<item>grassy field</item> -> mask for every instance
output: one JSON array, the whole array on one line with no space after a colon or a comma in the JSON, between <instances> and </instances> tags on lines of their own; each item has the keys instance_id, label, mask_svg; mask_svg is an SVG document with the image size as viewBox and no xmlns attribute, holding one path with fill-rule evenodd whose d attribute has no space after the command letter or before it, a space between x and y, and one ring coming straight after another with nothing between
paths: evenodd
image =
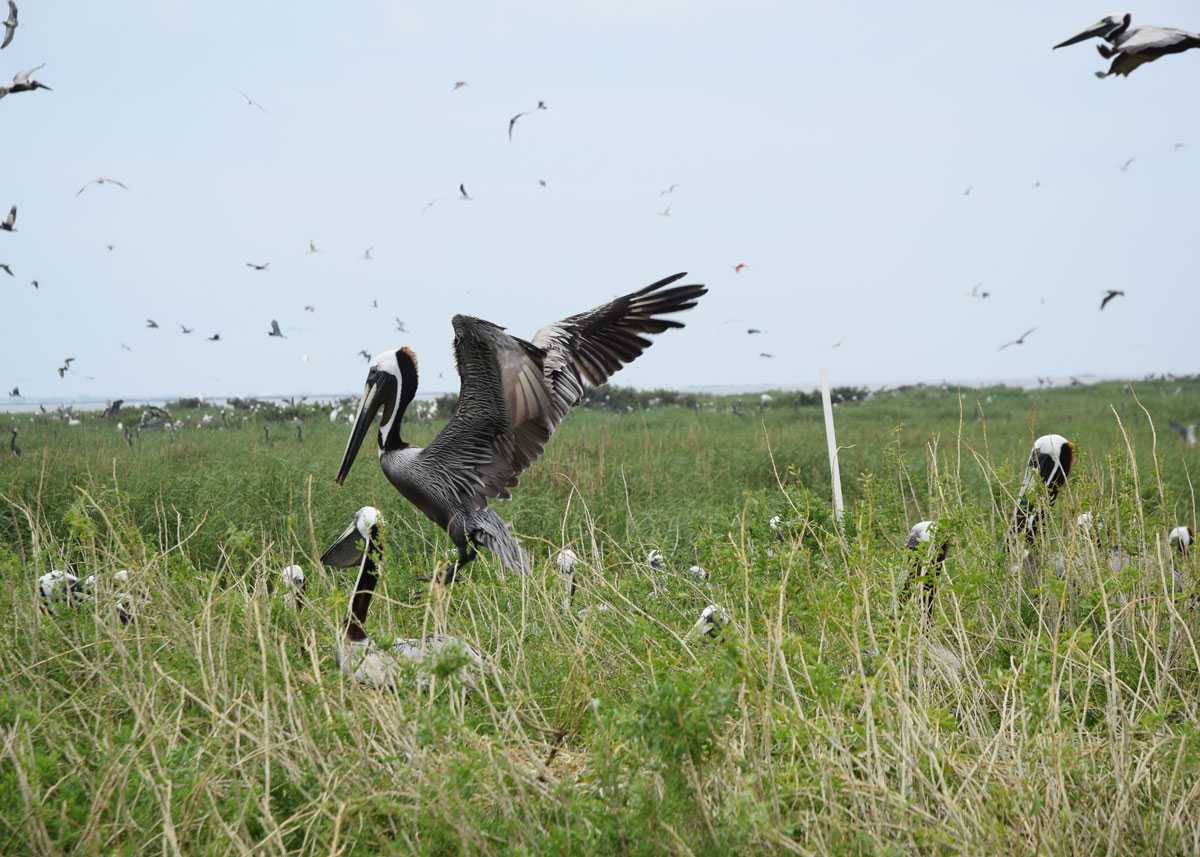
<instances>
[{"instance_id":1,"label":"grassy field","mask_svg":"<svg viewBox=\"0 0 1200 857\"><path fill-rule=\"evenodd\" d=\"M502 509L536 559L532 576L510 576L483 557L450 589L418 581L451 556L450 542L388 486L370 453L362 456L343 488L332 482L349 428L319 415L305 423L302 444L290 424L237 420L232 428L147 435L130 449L113 423L89 416L80 426L13 416L24 455L0 463L0 854L757 854L1194 854L1200 851L1200 661L1196 561L1171 557L1166 531L1197 519L1190 471L1200 465L1200 448L1186 449L1166 421L1196 421L1200 380L1043 391L915 389L837 408L847 514L841 528L833 526L821 411L812 407L671 408L572 415ZM354 575L318 565L319 553L367 503L385 513L387 556L368 628L379 641L443 631L477 645L490 667L473 693L448 676L378 692L346 682L331 655ZM1033 438L1056 431L1075 442L1077 465L1033 556L1024 563L1004 533ZM902 544L911 523L934 517L951 545L931 624L899 595L910 563ZM99 598L79 609L47 616L36 597L36 577L54 567L97 574ZM127 567L141 604L130 626L114 620L114 572ZM569 610L552 554L564 545L580 554L579 590ZM720 604L731 618L719 638L686 639L706 604ZM281 590L280 569L293 562L308 573L308 604L301 612ZM1093 540L1073 526L1085 509L1101 523ZM664 552L667 568L654 573L644 560L651 548ZM422 444L441 426L430 422L405 432ZM785 521L781 542L767 528L772 514ZM695 563L709 571L707 583L685 573ZM1113 571L1110 547L1131 557Z\"/></svg>"}]
</instances>

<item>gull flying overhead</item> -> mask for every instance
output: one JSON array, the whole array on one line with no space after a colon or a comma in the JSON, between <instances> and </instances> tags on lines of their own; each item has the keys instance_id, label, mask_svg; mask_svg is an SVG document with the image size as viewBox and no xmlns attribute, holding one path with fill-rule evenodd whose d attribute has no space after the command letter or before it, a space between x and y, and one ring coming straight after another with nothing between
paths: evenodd
<instances>
[{"instance_id":1,"label":"gull flying overhead","mask_svg":"<svg viewBox=\"0 0 1200 857\"><path fill-rule=\"evenodd\" d=\"M285 338L276 319L271 319L271 329L267 335L271 337Z\"/></svg>"},{"instance_id":2,"label":"gull flying overhead","mask_svg":"<svg viewBox=\"0 0 1200 857\"><path fill-rule=\"evenodd\" d=\"M10 397L22 397L18 386L14 386L9 394Z\"/></svg>"},{"instance_id":3,"label":"gull flying overhead","mask_svg":"<svg viewBox=\"0 0 1200 857\"><path fill-rule=\"evenodd\" d=\"M238 92L246 102L247 106L254 107L265 113L266 109L259 103L255 101L245 92L239 89Z\"/></svg>"},{"instance_id":4,"label":"gull flying overhead","mask_svg":"<svg viewBox=\"0 0 1200 857\"><path fill-rule=\"evenodd\" d=\"M377 299L373 299L372 302L372 308L377 309L378 309L378 303Z\"/></svg>"},{"instance_id":5,"label":"gull flying overhead","mask_svg":"<svg viewBox=\"0 0 1200 857\"><path fill-rule=\"evenodd\" d=\"M15 276L9 264L4 263L0 263L0 271L4 271L6 273L11 277Z\"/></svg>"},{"instance_id":6,"label":"gull flying overhead","mask_svg":"<svg viewBox=\"0 0 1200 857\"><path fill-rule=\"evenodd\" d=\"M524 116L528 115L529 111L524 111L515 115L509 120L508 127L508 137L510 142L512 141L514 128L517 121Z\"/></svg>"},{"instance_id":7,"label":"gull flying overhead","mask_svg":"<svg viewBox=\"0 0 1200 857\"><path fill-rule=\"evenodd\" d=\"M8 0L9 13L7 18L4 22L5 31L2 42L0 42L0 49L7 48L13 39L15 31L18 25L18 8L13 0Z\"/></svg>"},{"instance_id":8,"label":"gull flying overhead","mask_svg":"<svg viewBox=\"0 0 1200 857\"><path fill-rule=\"evenodd\" d=\"M359 351L358 355L363 357L367 362L371 362L372 356L369 352L364 349Z\"/></svg>"},{"instance_id":9,"label":"gull flying overhead","mask_svg":"<svg viewBox=\"0 0 1200 857\"><path fill-rule=\"evenodd\" d=\"M656 213L658 216L665 217L671 217L671 204L668 204L664 210Z\"/></svg>"},{"instance_id":10,"label":"gull flying overhead","mask_svg":"<svg viewBox=\"0 0 1200 857\"><path fill-rule=\"evenodd\" d=\"M27 92L42 89L53 91L50 87L32 78L33 73L44 67L44 62L31 69L19 72L12 78L12 83L6 86L0 86L0 99L11 93Z\"/></svg>"},{"instance_id":11,"label":"gull flying overhead","mask_svg":"<svg viewBox=\"0 0 1200 857\"><path fill-rule=\"evenodd\" d=\"M543 188L547 187L547 181L544 179L539 179L538 182L539 186Z\"/></svg>"},{"instance_id":12,"label":"gull flying overhead","mask_svg":"<svg viewBox=\"0 0 1200 857\"><path fill-rule=\"evenodd\" d=\"M1002 351L1011 346L1018 345L1023 345L1027 336L1034 332L1038 328L1034 327L1024 332L1021 336L1016 339L1006 343L997 350Z\"/></svg>"},{"instance_id":13,"label":"gull flying overhead","mask_svg":"<svg viewBox=\"0 0 1200 857\"><path fill-rule=\"evenodd\" d=\"M112 184L128 191L127 185L120 181L105 177L97 177L83 185L77 192L76 196L79 196L93 184L98 185Z\"/></svg>"},{"instance_id":14,"label":"gull flying overhead","mask_svg":"<svg viewBox=\"0 0 1200 857\"><path fill-rule=\"evenodd\" d=\"M404 322L397 317L395 317L396 328L398 332L407 333L407 331Z\"/></svg>"},{"instance_id":15,"label":"gull flying overhead","mask_svg":"<svg viewBox=\"0 0 1200 857\"><path fill-rule=\"evenodd\" d=\"M454 82L452 89L452 91L456 91L468 86L468 82L463 80L459 80Z\"/></svg>"},{"instance_id":16,"label":"gull flying overhead","mask_svg":"<svg viewBox=\"0 0 1200 857\"><path fill-rule=\"evenodd\" d=\"M1121 172L1127 172L1130 166L1134 163L1136 159L1134 157L1130 157L1125 161L1121 164L1119 168Z\"/></svg>"},{"instance_id":17,"label":"gull flying overhead","mask_svg":"<svg viewBox=\"0 0 1200 857\"><path fill-rule=\"evenodd\" d=\"M1119 296L1125 296L1125 291L1110 289L1105 292L1100 305L1100 310L1103 311L1109 302Z\"/></svg>"},{"instance_id":18,"label":"gull flying overhead","mask_svg":"<svg viewBox=\"0 0 1200 857\"><path fill-rule=\"evenodd\" d=\"M541 110L548 110L547 106L545 102L541 100L538 100L536 109Z\"/></svg>"},{"instance_id":19,"label":"gull flying overhead","mask_svg":"<svg viewBox=\"0 0 1200 857\"><path fill-rule=\"evenodd\" d=\"M70 369L71 363L75 361L75 358L71 357L65 357L63 366L57 369L58 374L61 379L65 377L65 373Z\"/></svg>"},{"instance_id":20,"label":"gull flying overhead","mask_svg":"<svg viewBox=\"0 0 1200 857\"><path fill-rule=\"evenodd\" d=\"M120 344L121 349L128 352L132 352L132 350L127 344L123 343Z\"/></svg>"},{"instance_id":21,"label":"gull flying overhead","mask_svg":"<svg viewBox=\"0 0 1200 857\"><path fill-rule=\"evenodd\" d=\"M666 188L660 191L660 196L665 196L673 193L680 185L678 184L671 184Z\"/></svg>"},{"instance_id":22,"label":"gull flying overhead","mask_svg":"<svg viewBox=\"0 0 1200 857\"><path fill-rule=\"evenodd\" d=\"M314 240L310 239L307 254L308 255L316 254L320 252L316 246Z\"/></svg>"},{"instance_id":23,"label":"gull flying overhead","mask_svg":"<svg viewBox=\"0 0 1200 857\"><path fill-rule=\"evenodd\" d=\"M220 341L221 338L219 333L215 333L211 336L206 338L208 342L209 341L214 342Z\"/></svg>"},{"instance_id":24,"label":"gull flying overhead","mask_svg":"<svg viewBox=\"0 0 1200 857\"><path fill-rule=\"evenodd\" d=\"M983 283L981 282L976 284L968 294L970 298L983 300L990 297L990 292L982 290Z\"/></svg>"},{"instance_id":25,"label":"gull flying overhead","mask_svg":"<svg viewBox=\"0 0 1200 857\"><path fill-rule=\"evenodd\" d=\"M15 223L17 215L17 207L13 204L8 215L0 224L0 230L11 232L16 231L15 227Z\"/></svg>"},{"instance_id":26,"label":"gull flying overhead","mask_svg":"<svg viewBox=\"0 0 1200 857\"><path fill-rule=\"evenodd\" d=\"M423 207L422 212L423 214L434 206L438 200L436 197L435 199L431 200Z\"/></svg>"},{"instance_id":27,"label":"gull flying overhead","mask_svg":"<svg viewBox=\"0 0 1200 857\"><path fill-rule=\"evenodd\" d=\"M512 336L498 325L462 314L453 317L455 357L462 383L457 410L446 427L424 448L412 447L402 436L403 415L418 391L417 357L407 348L389 349L372 360L354 424L335 481L343 483L378 414L379 463L384 474L400 493L449 534L459 555L443 579L448 583L484 547L507 568L528 573L530 561L505 520L487 505L490 498L507 499L522 473L539 457L558 425L584 397L586 389L602 384L652 344L648 336L684 326L671 315L693 308L708 289L699 284L673 285L684 276L681 272L595 308L546 325L527 341Z\"/></svg>"},{"instance_id":28,"label":"gull flying overhead","mask_svg":"<svg viewBox=\"0 0 1200 857\"><path fill-rule=\"evenodd\" d=\"M1173 151L1179 151L1185 148L1186 144L1182 142L1176 142L1173 146Z\"/></svg>"},{"instance_id":29,"label":"gull flying overhead","mask_svg":"<svg viewBox=\"0 0 1200 857\"><path fill-rule=\"evenodd\" d=\"M107 243L106 248L109 252L111 252L115 249L115 245L113 244L108 244Z\"/></svg>"},{"instance_id":30,"label":"gull flying overhead","mask_svg":"<svg viewBox=\"0 0 1200 857\"><path fill-rule=\"evenodd\" d=\"M764 330L755 328L749 328L745 331L749 335L758 335L766 333Z\"/></svg>"},{"instance_id":31,"label":"gull flying overhead","mask_svg":"<svg viewBox=\"0 0 1200 857\"><path fill-rule=\"evenodd\" d=\"M181 323L180 326L182 333L186 335L192 333L194 329L193 328L189 328Z\"/></svg>"},{"instance_id":32,"label":"gull flying overhead","mask_svg":"<svg viewBox=\"0 0 1200 857\"><path fill-rule=\"evenodd\" d=\"M473 198L470 196L465 188L465 183L460 183L459 187L460 197L460 201L471 201Z\"/></svg>"},{"instance_id":33,"label":"gull flying overhead","mask_svg":"<svg viewBox=\"0 0 1200 857\"><path fill-rule=\"evenodd\" d=\"M304 311L311 313L315 312L315 306L311 305L304 305Z\"/></svg>"},{"instance_id":34,"label":"gull flying overhead","mask_svg":"<svg viewBox=\"0 0 1200 857\"><path fill-rule=\"evenodd\" d=\"M366 261L373 261L373 246L368 248L364 251L363 260Z\"/></svg>"},{"instance_id":35,"label":"gull flying overhead","mask_svg":"<svg viewBox=\"0 0 1200 857\"><path fill-rule=\"evenodd\" d=\"M35 279L31 280L30 284L37 290L40 288L39 281Z\"/></svg>"},{"instance_id":36,"label":"gull flying overhead","mask_svg":"<svg viewBox=\"0 0 1200 857\"><path fill-rule=\"evenodd\" d=\"M1111 76L1127 76L1139 66L1171 54L1180 53L1200 46L1200 35L1177 29L1152 26L1131 27L1132 15L1128 13L1122 15L1108 15L1086 30L1069 39L1054 46L1054 50L1097 37L1102 39L1109 44L1096 46L1099 54L1112 62L1107 72L1096 72L1095 77L1102 79Z\"/></svg>"},{"instance_id":37,"label":"gull flying overhead","mask_svg":"<svg viewBox=\"0 0 1200 857\"><path fill-rule=\"evenodd\" d=\"M760 352L759 357L767 359L774 359L775 355L771 353L764 352Z\"/></svg>"},{"instance_id":38,"label":"gull flying overhead","mask_svg":"<svg viewBox=\"0 0 1200 857\"><path fill-rule=\"evenodd\" d=\"M246 262L246 266L251 268L257 271L264 271L269 268L270 262L262 263L261 264L250 262Z\"/></svg>"},{"instance_id":39,"label":"gull flying overhead","mask_svg":"<svg viewBox=\"0 0 1200 857\"><path fill-rule=\"evenodd\" d=\"M970 196L973 189L973 185L968 185L963 193L963 197Z\"/></svg>"},{"instance_id":40,"label":"gull flying overhead","mask_svg":"<svg viewBox=\"0 0 1200 857\"><path fill-rule=\"evenodd\" d=\"M732 266L735 273L739 273L747 267L747 264L743 262L740 262Z\"/></svg>"},{"instance_id":41,"label":"gull flying overhead","mask_svg":"<svg viewBox=\"0 0 1200 857\"><path fill-rule=\"evenodd\" d=\"M836 342L832 346L833 349L838 349L843 345L845 341L845 337L842 337Z\"/></svg>"},{"instance_id":42,"label":"gull flying overhead","mask_svg":"<svg viewBox=\"0 0 1200 857\"><path fill-rule=\"evenodd\" d=\"M146 327L152 329L158 329L159 325L152 319L146 319Z\"/></svg>"}]
</instances>

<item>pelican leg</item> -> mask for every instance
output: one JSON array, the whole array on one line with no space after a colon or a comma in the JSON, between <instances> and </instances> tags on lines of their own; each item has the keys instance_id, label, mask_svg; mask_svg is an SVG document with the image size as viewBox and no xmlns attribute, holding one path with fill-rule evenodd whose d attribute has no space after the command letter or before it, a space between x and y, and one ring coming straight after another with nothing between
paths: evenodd
<instances>
[{"instance_id":1,"label":"pelican leg","mask_svg":"<svg viewBox=\"0 0 1200 857\"><path fill-rule=\"evenodd\" d=\"M458 552L458 556L455 562L447 566L441 578L442 583L449 584L454 582L459 571L477 558L477 553L470 542L461 516L456 516L447 527L447 531L454 542Z\"/></svg>"}]
</instances>

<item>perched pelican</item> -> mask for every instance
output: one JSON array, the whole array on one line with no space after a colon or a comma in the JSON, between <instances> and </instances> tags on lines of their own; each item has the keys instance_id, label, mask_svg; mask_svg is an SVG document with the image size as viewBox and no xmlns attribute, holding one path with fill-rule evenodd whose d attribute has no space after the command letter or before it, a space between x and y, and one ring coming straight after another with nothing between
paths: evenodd
<instances>
[{"instance_id":1,"label":"perched pelican","mask_svg":"<svg viewBox=\"0 0 1200 857\"><path fill-rule=\"evenodd\" d=\"M288 595L293 599L298 610L304 606L304 592L306 581L303 569L297 565L288 565L281 570L281 582Z\"/></svg>"},{"instance_id":2,"label":"perched pelican","mask_svg":"<svg viewBox=\"0 0 1200 857\"><path fill-rule=\"evenodd\" d=\"M559 551L555 558L555 562L567 588L567 592L564 602L564 608L569 608L574 596L576 585L574 575L574 571L579 559L574 551L568 548Z\"/></svg>"},{"instance_id":3,"label":"perched pelican","mask_svg":"<svg viewBox=\"0 0 1200 857\"><path fill-rule=\"evenodd\" d=\"M665 562L663 554L659 550L655 549L649 552L646 557L646 563L651 569L657 571L663 569Z\"/></svg>"},{"instance_id":4,"label":"perched pelican","mask_svg":"<svg viewBox=\"0 0 1200 857\"><path fill-rule=\"evenodd\" d=\"M1067 482L1073 461L1073 445L1061 435L1052 434L1039 437L1034 444L1028 460L1028 469L1024 478L1013 520L1013 532L1022 532L1028 540L1034 537L1040 522L1041 511L1032 508L1032 503L1026 495L1034 480L1034 472L1047 489L1049 502L1053 504L1060 490Z\"/></svg>"},{"instance_id":5,"label":"perched pelican","mask_svg":"<svg viewBox=\"0 0 1200 857\"><path fill-rule=\"evenodd\" d=\"M916 585L927 620L931 620L933 612L933 601L936 590L937 580L943 569L949 546L947 539L933 540L936 533L936 521L926 520L917 523L909 531L905 545L906 549L913 553L911 570L904 583L900 597L902 601L907 601Z\"/></svg>"},{"instance_id":6,"label":"perched pelican","mask_svg":"<svg viewBox=\"0 0 1200 857\"><path fill-rule=\"evenodd\" d=\"M684 326L682 322L661 317L692 308L707 289L700 284L666 288L684 276L682 272L589 311L543 327L529 342L512 336L496 324L463 315L453 316L455 357L462 384L456 413L427 448L413 447L400 436L402 419L418 389L417 357L406 347L378 354L369 367L366 385L336 479L339 484L345 480L375 416L381 412L378 438L381 469L400 493L448 533L458 549L458 558L446 573L447 583L476 556L475 547L488 548L508 569L528 571L528 560L503 518L487 505L488 498L508 499L521 474L539 456L558 424L584 396L585 385L600 385L652 344L645 336Z\"/></svg>"},{"instance_id":7,"label":"perched pelican","mask_svg":"<svg viewBox=\"0 0 1200 857\"><path fill-rule=\"evenodd\" d=\"M687 570L687 574L694 579L700 582L706 582L709 578L709 573L702 567L698 565L693 565Z\"/></svg>"},{"instance_id":8,"label":"perched pelican","mask_svg":"<svg viewBox=\"0 0 1200 857\"><path fill-rule=\"evenodd\" d=\"M1102 57L1113 60L1108 72L1096 72L1096 77L1102 79L1109 76L1127 76L1139 66L1167 55L1178 53L1200 46L1200 35L1177 29L1152 26L1130 28L1132 15L1126 12L1123 16L1109 15L1090 28L1065 41L1055 45L1056 49L1097 37L1109 42L1108 46L1100 45L1096 48Z\"/></svg>"},{"instance_id":9,"label":"perched pelican","mask_svg":"<svg viewBox=\"0 0 1200 857\"><path fill-rule=\"evenodd\" d=\"M780 515L773 515L768 522L771 532L776 541L782 542L784 539L782 528L782 521Z\"/></svg>"},{"instance_id":10,"label":"perched pelican","mask_svg":"<svg viewBox=\"0 0 1200 857\"><path fill-rule=\"evenodd\" d=\"M714 637L718 636L730 619L723 608L715 604L710 604L704 608L696 622L685 637L685 641L692 641L705 636Z\"/></svg>"},{"instance_id":11,"label":"perched pelican","mask_svg":"<svg viewBox=\"0 0 1200 857\"><path fill-rule=\"evenodd\" d=\"M360 567L352 594L349 615L336 651L336 659L342 672L360 682L379 688L394 687L404 660L421 666L428 657L459 651L465 660L457 672L467 685L474 686L473 672L479 672L483 666L482 656L475 648L454 637L434 634L421 639L397 640L389 650L381 650L366 633L364 626L377 579L378 563L382 559L381 517L377 508L366 506L356 512L352 523L322 555L321 564L337 568ZM364 549L358 546L360 538L365 544Z\"/></svg>"},{"instance_id":12,"label":"perched pelican","mask_svg":"<svg viewBox=\"0 0 1200 857\"><path fill-rule=\"evenodd\" d=\"M57 604L65 604L70 607L74 605L76 601L82 594L82 586L77 576L69 572L61 570L53 570L39 577L38 586L42 604L47 613L53 613Z\"/></svg>"}]
</instances>

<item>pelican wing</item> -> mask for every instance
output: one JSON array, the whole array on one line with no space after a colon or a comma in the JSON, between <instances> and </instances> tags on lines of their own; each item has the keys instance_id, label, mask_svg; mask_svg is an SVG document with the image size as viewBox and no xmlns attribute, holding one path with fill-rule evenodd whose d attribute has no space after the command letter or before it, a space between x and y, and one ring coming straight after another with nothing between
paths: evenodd
<instances>
[{"instance_id":1,"label":"pelican wing","mask_svg":"<svg viewBox=\"0 0 1200 857\"><path fill-rule=\"evenodd\" d=\"M531 343L512 336L493 323L463 316L454 317L456 359L461 380L460 400L454 417L422 455L423 463L438 470L437 476L451 485L458 498L489 497L507 498L521 473L538 457L558 424L581 399L587 384L599 385L652 344L646 335L684 326L682 322L660 316L690 309L707 290L702 284L665 288L685 276L682 272L584 313L574 315L539 330Z\"/></svg>"},{"instance_id":2,"label":"pelican wing","mask_svg":"<svg viewBox=\"0 0 1200 857\"><path fill-rule=\"evenodd\" d=\"M1133 32L1128 39L1120 43L1119 50L1124 53L1135 54L1149 51L1157 55L1178 52L1200 44L1200 36L1174 28L1150 27L1140 27Z\"/></svg>"}]
</instances>

